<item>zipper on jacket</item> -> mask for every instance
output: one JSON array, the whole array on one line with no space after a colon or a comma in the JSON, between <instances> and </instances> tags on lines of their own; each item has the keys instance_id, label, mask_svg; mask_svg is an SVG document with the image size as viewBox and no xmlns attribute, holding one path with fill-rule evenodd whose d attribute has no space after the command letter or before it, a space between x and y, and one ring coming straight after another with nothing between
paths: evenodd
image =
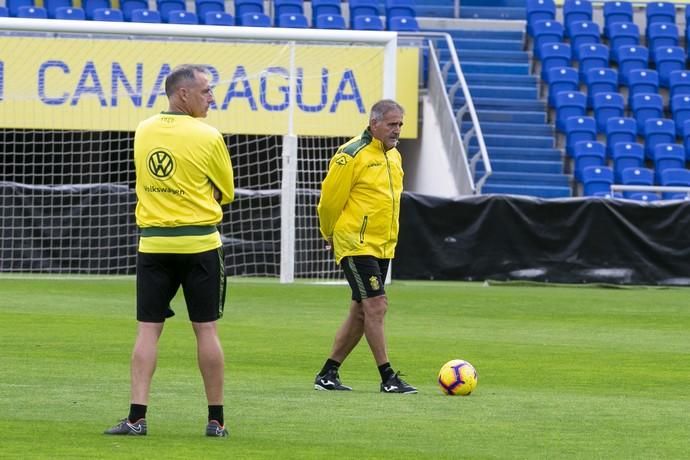
<instances>
[{"instance_id":1,"label":"zipper on jacket","mask_svg":"<svg viewBox=\"0 0 690 460\"><path fill-rule=\"evenodd\" d=\"M389 185L391 196L392 209L391 210L391 225L389 229L389 236L388 241L392 240L392 231L395 224L395 194L393 186L393 182L391 168L388 156L387 157L387 152L384 152L384 155L386 162L388 177L389 181Z\"/></svg>"},{"instance_id":2,"label":"zipper on jacket","mask_svg":"<svg viewBox=\"0 0 690 460\"><path fill-rule=\"evenodd\" d=\"M368 216L365 216L364 215L363 220L360 230L360 243L364 243L364 238L368 220Z\"/></svg>"}]
</instances>

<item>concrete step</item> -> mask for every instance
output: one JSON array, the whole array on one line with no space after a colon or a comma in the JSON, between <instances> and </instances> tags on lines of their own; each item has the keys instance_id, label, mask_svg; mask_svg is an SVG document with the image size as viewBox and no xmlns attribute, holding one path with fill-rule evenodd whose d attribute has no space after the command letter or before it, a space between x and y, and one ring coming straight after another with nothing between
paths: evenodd
<instances>
[{"instance_id":1,"label":"concrete step","mask_svg":"<svg viewBox=\"0 0 690 460\"><path fill-rule=\"evenodd\" d=\"M570 187L571 185L572 177L568 175L555 173L551 174L543 173L517 172L511 172L499 171L493 173L488 179L491 183L495 183L519 185L544 185L564 187Z\"/></svg>"},{"instance_id":2,"label":"concrete step","mask_svg":"<svg viewBox=\"0 0 690 460\"><path fill-rule=\"evenodd\" d=\"M492 97L508 99L518 99L535 100L538 98L537 87L518 87L496 86L480 86L471 84L473 85L468 85L473 99L481 97Z\"/></svg>"},{"instance_id":3,"label":"concrete step","mask_svg":"<svg viewBox=\"0 0 690 460\"><path fill-rule=\"evenodd\" d=\"M463 72L466 81L469 85L473 84L477 85L494 86L527 87L538 88L539 82L538 78L532 75L513 75L491 74L467 73ZM448 88L457 80L455 72L449 72L453 77L447 85Z\"/></svg>"},{"instance_id":4,"label":"concrete step","mask_svg":"<svg viewBox=\"0 0 690 460\"><path fill-rule=\"evenodd\" d=\"M553 125L547 124L514 123L496 122L484 122L480 120L480 126L484 135L491 134L507 135L528 136L551 137L555 136L555 131ZM461 126L463 133L472 128L472 123L468 121L464 121Z\"/></svg>"},{"instance_id":5,"label":"concrete step","mask_svg":"<svg viewBox=\"0 0 690 460\"><path fill-rule=\"evenodd\" d=\"M540 185L526 185L524 184L518 185L495 183L488 183L488 180L482 189L482 194L506 194L537 197L542 198L560 198L572 196L572 192L571 187Z\"/></svg>"},{"instance_id":6,"label":"concrete step","mask_svg":"<svg viewBox=\"0 0 690 460\"><path fill-rule=\"evenodd\" d=\"M488 148L490 160L510 160L533 161L554 161L563 163L564 155L563 151L561 149L549 148L529 148L507 147L494 147Z\"/></svg>"},{"instance_id":7,"label":"concrete step","mask_svg":"<svg viewBox=\"0 0 690 460\"><path fill-rule=\"evenodd\" d=\"M538 161L514 160L496 159L494 156L490 155L490 161L493 172L509 172L532 173L557 174L563 174L563 161ZM483 163L479 162L477 165L477 173L483 173L485 169Z\"/></svg>"},{"instance_id":8,"label":"concrete step","mask_svg":"<svg viewBox=\"0 0 690 460\"><path fill-rule=\"evenodd\" d=\"M481 97L474 97L472 98L475 108L478 110L499 110L512 111L541 112L545 113L546 107L546 102L542 100L516 99L487 98ZM454 110L456 110L464 104L464 98L460 95L456 95L455 99L453 103Z\"/></svg>"},{"instance_id":9,"label":"concrete step","mask_svg":"<svg viewBox=\"0 0 690 460\"><path fill-rule=\"evenodd\" d=\"M516 122L525 123L546 124L546 113L537 111L533 112L507 111L495 110L480 110L477 112L480 123L495 122L515 123Z\"/></svg>"}]
</instances>

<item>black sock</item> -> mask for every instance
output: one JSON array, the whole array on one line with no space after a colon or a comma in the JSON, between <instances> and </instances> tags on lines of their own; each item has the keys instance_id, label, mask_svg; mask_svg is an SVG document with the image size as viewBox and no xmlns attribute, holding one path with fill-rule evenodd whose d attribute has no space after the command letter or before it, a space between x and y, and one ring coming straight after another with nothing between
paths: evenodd
<instances>
[{"instance_id":1,"label":"black sock","mask_svg":"<svg viewBox=\"0 0 690 460\"><path fill-rule=\"evenodd\" d=\"M146 417L147 405L134 404L130 404L130 411L128 417L129 422L135 422L138 420Z\"/></svg>"},{"instance_id":2,"label":"black sock","mask_svg":"<svg viewBox=\"0 0 690 460\"><path fill-rule=\"evenodd\" d=\"M334 368L334 369L338 370L341 364L340 362L334 360L329 358L330 359L327 359L322 369L319 373L320 377L326 374L329 370Z\"/></svg>"},{"instance_id":3,"label":"black sock","mask_svg":"<svg viewBox=\"0 0 690 460\"><path fill-rule=\"evenodd\" d=\"M391 366L389 362L387 362L377 367L380 373L381 377L381 378L384 383L391 377L395 374L395 373Z\"/></svg>"},{"instance_id":4,"label":"black sock","mask_svg":"<svg viewBox=\"0 0 690 460\"><path fill-rule=\"evenodd\" d=\"M224 424L223 405L208 405L208 421L214 420L218 422L222 427Z\"/></svg>"}]
</instances>

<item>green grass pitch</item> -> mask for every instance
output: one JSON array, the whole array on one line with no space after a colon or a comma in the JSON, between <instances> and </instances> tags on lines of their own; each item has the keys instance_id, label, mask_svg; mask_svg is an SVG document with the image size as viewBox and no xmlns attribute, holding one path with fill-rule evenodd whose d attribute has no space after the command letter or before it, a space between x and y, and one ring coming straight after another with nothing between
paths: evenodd
<instances>
[{"instance_id":1,"label":"green grass pitch","mask_svg":"<svg viewBox=\"0 0 690 460\"><path fill-rule=\"evenodd\" d=\"M379 393L379 378L365 339L341 368L342 380L355 391L337 394L313 391L313 377L327 356L336 329L346 314L349 293L345 285L292 284L240 279L230 279L225 318L219 323L226 356L226 419L232 436L225 440L204 438L205 400L196 362L193 336L180 295L172 304L178 315L164 329L148 414L149 434L146 438L106 437L101 432L127 414L129 393L129 357L135 333L133 279L24 278L0 277L0 458L181 458L345 458L418 459L469 458L612 459L687 458L690 454L690 292L686 289L608 289L585 287L484 286L480 283L394 282L388 289L390 304L386 327L391 361L420 392L416 395L387 395ZM470 397L442 396L435 381L440 365L453 358L468 359L479 371L479 386Z\"/></svg>"}]
</instances>

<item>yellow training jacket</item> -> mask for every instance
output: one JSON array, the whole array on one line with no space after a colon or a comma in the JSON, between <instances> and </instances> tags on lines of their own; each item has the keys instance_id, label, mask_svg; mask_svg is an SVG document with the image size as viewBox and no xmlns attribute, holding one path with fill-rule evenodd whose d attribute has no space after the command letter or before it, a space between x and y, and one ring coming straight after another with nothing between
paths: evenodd
<instances>
[{"instance_id":1,"label":"yellow training jacket","mask_svg":"<svg viewBox=\"0 0 690 460\"><path fill-rule=\"evenodd\" d=\"M327 240L332 239L337 264L344 256L368 255L383 259L393 259L398 237L400 200L403 186L403 174L401 156L396 148L386 151L382 142L372 137L368 129L359 136L352 139L340 147L330 162L328 173L322 184L321 195L318 207L321 234Z\"/></svg>"}]
</instances>

